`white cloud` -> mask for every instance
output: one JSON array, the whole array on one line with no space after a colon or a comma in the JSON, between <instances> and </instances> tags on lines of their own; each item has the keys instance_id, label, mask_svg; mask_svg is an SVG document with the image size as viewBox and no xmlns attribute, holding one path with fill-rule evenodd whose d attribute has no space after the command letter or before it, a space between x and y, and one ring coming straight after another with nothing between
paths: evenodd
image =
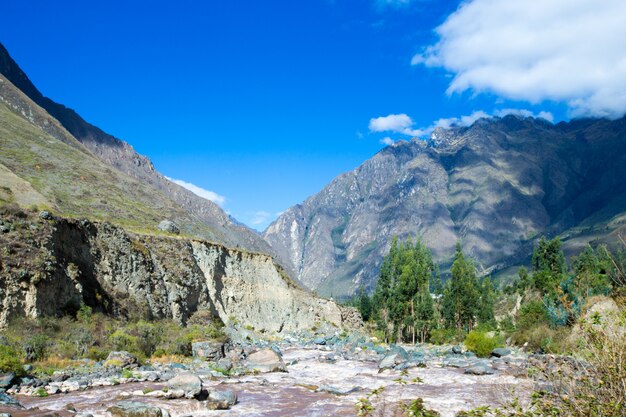
<instances>
[{"instance_id":1,"label":"white cloud","mask_svg":"<svg viewBox=\"0 0 626 417\"><path fill-rule=\"evenodd\" d=\"M197 195L208 200L213 202L218 205L222 206L225 202L226 198L212 191L204 189L191 183L181 180L165 177L166 179L187 189Z\"/></svg>"},{"instance_id":2,"label":"white cloud","mask_svg":"<svg viewBox=\"0 0 626 417\"><path fill-rule=\"evenodd\" d=\"M413 125L413 121L408 115L404 114L389 114L391 115L380 117L370 119L369 123L369 127L370 131L375 132L382 132L386 131L401 132L406 129Z\"/></svg>"},{"instance_id":3,"label":"white cloud","mask_svg":"<svg viewBox=\"0 0 626 417\"><path fill-rule=\"evenodd\" d=\"M399 115L392 115L385 117L374 118L370 120L370 130L376 132L391 131L406 134L415 137L424 137L430 135L436 128L440 127L446 129L453 126L460 127L468 127L478 120L482 118L503 117L507 115L515 115L519 117L525 117L542 118L552 123L554 119L553 115L549 112L543 111L536 113L526 109L505 108L496 110L491 114L481 110L475 111L471 114L458 117L442 118L435 121L430 126L414 129L414 123L410 117L405 114ZM400 124L395 124L388 121L391 116L406 116L410 121L410 125ZM390 145L396 142L389 137L385 137L380 140L380 144ZM380 119L386 119L386 123L380 123L376 128L372 129L372 121L382 120Z\"/></svg>"},{"instance_id":4,"label":"white cloud","mask_svg":"<svg viewBox=\"0 0 626 417\"><path fill-rule=\"evenodd\" d=\"M271 216L272 215L268 212L264 211L257 211L253 213L251 218L249 222L252 226L258 226L263 224L269 221Z\"/></svg>"},{"instance_id":5,"label":"white cloud","mask_svg":"<svg viewBox=\"0 0 626 417\"><path fill-rule=\"evenodd\" d=\"M618 118L626 112L626 25L626 0L534 0L522 1L500 0L471 0L464 2L436 31L440 40L412 58L412 63L444 68L455 75L448 88L449 94L471 90L478 92L490 92L505 98L536 103L547 100L567 103L571 116L592 116Z\"/></svg>"},{"instance_id":6,"label":"white cloud","mask_svg":"<svg viewBox=\"0 0 626 417\"><path fill-rule=\"evenodd\" d=\"M541 118L546 120L550 122L554 122L554 117L551 112L543 111L538 112L540 113L535 113L529 110L525 109L514 109L509 108L505 109L502 109L494 111L494 116L503 117L507 115L514 115L522 117L528 117Z\"/></svg>"}]
</instances>

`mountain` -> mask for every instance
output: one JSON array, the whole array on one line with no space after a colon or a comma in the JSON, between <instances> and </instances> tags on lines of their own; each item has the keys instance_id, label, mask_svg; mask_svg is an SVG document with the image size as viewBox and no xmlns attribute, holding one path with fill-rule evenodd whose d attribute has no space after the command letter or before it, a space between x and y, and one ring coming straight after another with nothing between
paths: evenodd
<instances>
[{"instance_id":1,"label":"mountain","mask_svg":"<svg viewBox=\"0 0 626 417\"><path fill-rule=\"evenodd\" d=\"M334 327L359 326L360 318L356 311L318 297L300 288L268 254L231 247L236 244L250 248L270 248L256 233L236 224L216 206L163 179L146 159L136 154L128 144L107 135L85 122L75 113L42 97L18 68L5 59L1 63L0 92L0 329L19 316L33 318L74 314L83 303L101 312L119 317L154 319L167 317L183 325L196 312L210 312L225 323L237 324L270 334L316 328L322 323ZM163 218L172 220L182 227L180 234L156 230ZM11 76L24 90L17 87L5 75ZM36 103L28 93L49 110ZM61 123L51 112L66 122Z\"/></svg>"},{"instance_id":2,"label":"mountain","mask_svg":"<svg viewBox=\"0 0 626 417\"><path fill-rule=\"evenodd\" d=\"M7 81L29 99L28 101L13 92L8 92L9 87L5 87L1 100L10 107L20 108L24 116L29 116L29 112L38 113L42 110L51 117L39 116L39 122L47 124L41 128L51 129L51 135L74 148L94 156L105 164L145 185L170 201L169 204L180 206L185 214L178 217L182 227L199 236L234 247L240 247L260 252L271 253L271 248L257 233L235 221L217 205L170 181L157 171L149 159L140 155L127 143L106 133L82 119L75 111L44 97L12 58L4 46L0 43L0 73L4 81Z\"/></svg>"},{"instance_id":3,"label":"mountain","mask_svg":"<svg viewBox=\"0 0 626 417\"><path fill-rule=\"evenodd\" d=\"M352 294L361 285L371 289L375 283L382 258L388 250L392 237L420 236L444 268L449 265L456 241L460 239L464 249L475 261L481 274L513 275L513 266L527 261L535 241L541 235L561 235L567 253L577 251L589 241L614 243L626 224L626 118L618 120L575 120L554 125L544 120L509 115L503 118L482 119L465 128L436 129L428 140L402 141L387 147L353 171L340 175L322 190L302 203L287 210L265 230L264 237L279 254L290 272L308 287L326 295L345 296Z\"/></svg>"}]
</instances>

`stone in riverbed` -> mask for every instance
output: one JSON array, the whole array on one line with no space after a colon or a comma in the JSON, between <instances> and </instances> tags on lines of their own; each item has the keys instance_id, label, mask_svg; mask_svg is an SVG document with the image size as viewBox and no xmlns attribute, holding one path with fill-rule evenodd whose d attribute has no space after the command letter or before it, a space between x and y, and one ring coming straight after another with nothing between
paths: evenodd
<instances>
[{"instance_id":1,"label":"stone in riverbed","mask_svg":"<svg viewBox=\"0 0 626 417\"><path fill-rule=\"evenodd\" d=\"M187 372L180 374L173 378L168 381L168 388L171 390L181 390L185 393L184 397L190 399L197 396L201 393L202 389L202 381L197 375Z\"/></svg>"},{"instance_id":2,"label":"stone in riverbed","mask_svg":"<svg viewBox=\"0 0 626 417\"><path fill-rule=\"evenodd\" d=\"M22 409L24 408L19 402L9 395L3 392L0 392L0 405L4 405L18 408Z\"/></svg>"},{"instance_id":3,"label":"stone in riverbed","mask_svg":"<svg viewBox=\"0 0 626 417\"><path fill-rule=\"evenodd\" d=\"M123 368L134 367L138 367L138 359L132 354L128 352L124 351L113 351L109 353L109 354L105 362L105 366L117 366Z\"/></svg>"},{"instance_id":4,"label":"stone in riverbed","mask_svg":"<svg viewBox=\"0 0 626 417\"><path fill-rule=\"evenodd\" d=\"M228 409L237 402L237 396L234 392L230 391L211 391L208 396L206 403L208 409L215 410L223 410Z\"/></svg>"},{"instance_id":5,"label":"stone in riverbed","mask_svg":"<svg viewBox=\"0 0 626 417\"><path fill-rule=\"evenodd\" d=\"M361 389L360 387L344 388L343 389L328 385L322 385L316 390L319 392L326 392L334 395L345 396L343 395L348 395Z\"/></svg>"},{"instance_id":6,"label":"stone in riverbed","mask_svg":"<svg viewBox=\"0 0 626 417\"><path fill-rule=\"evenodd\" d=\"M276 371L286 372L287 370L281 356L275 351L271 349L262 349L250 354L247 358L247 368L249 371L266 372L278 372Z\"/></svg>"},{"instance_id":7,"label":"stone in riverbed","mask_svg":"<svg viewBox=\"0 0 626 417\"><path fill-rule=\"evenodd\" d=\"M409 358L407 353L403 348L397 347L386 355L379 363L378 368L379 368L379 372L385 369L391 369L403 363L408 361Z\"/></svg>"},{"instance_id":8,"label":"stone in riverbed","mask_svg":"<svg viewBox=\"0 0 626 417\"><path fill-rule=\"evenodd\" d=\"M476 364L466 369L465 372L466 374L477 375L491 375L495 373L494 369L484 364Z\"/></svg>"},{"instance_id":9,"label":"stone in riverbed","mask_svg":"<svg viewBox=\"0 0 626 417\"><path fill-rule=\"evenodd\" d=\"M148 404L132 401L121 401L106 410L111 413L112 417L168 417L171 415L165 410Z\"/></svg>"},{"instance_id":10,"label":"stone in riverbed","mask_svg":"<svg viewBox=\"0 0 626 417\"><path fill-rule=\"evenodd\" d=\"M217 361L224 357L224 343L220 342L201 341L192 343L192 350L193 356L205 359L211 361Z\"/></svg>"},{"instance_id":11,"label":"stone in riverbed","mask_svg":"<svg viewBox=\"0 0 626 417\"><path fill-rule=\"evenodd\" d=\"M15 378L15 374L11 372L6 373L0 374L0 388L6 388L12 385L13 382Z\"/></svg>"},{"instance_id":12,"label":"stone in riverbed","mask_svg":"<svg viewBox=\"0 0 626 417\"><path fill-rule=\"evenodd\" d=\"M506 348L495 348L491 353L491 355L497 358L500 358L511 354L511 350Z\"/></svg>"}]
</instances>

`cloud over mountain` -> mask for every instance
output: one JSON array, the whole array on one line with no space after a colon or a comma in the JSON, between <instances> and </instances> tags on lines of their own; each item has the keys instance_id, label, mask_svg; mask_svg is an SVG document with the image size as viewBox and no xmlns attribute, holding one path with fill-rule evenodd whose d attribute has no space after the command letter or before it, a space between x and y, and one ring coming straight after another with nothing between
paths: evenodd
<instances>
[{"instance_id":1,"label":"cloud over mountain","mask_svg":"<svg viewBox=\"0 0 626 417\"><path fill-rule=\"evenodd\" d=\"M571 116L592 116L618 118L626 112L626 49L624 42L626 38L626 3L622 0L538 0L520 1L498 0L472 0L462 4L436 31L440 40L413 57L412 64L443 68L454 75L447 90L449 94L466 91L493 93L501 97L537 103L547 100L563 102L568 106Z\"/></svg>"}]
</instances>

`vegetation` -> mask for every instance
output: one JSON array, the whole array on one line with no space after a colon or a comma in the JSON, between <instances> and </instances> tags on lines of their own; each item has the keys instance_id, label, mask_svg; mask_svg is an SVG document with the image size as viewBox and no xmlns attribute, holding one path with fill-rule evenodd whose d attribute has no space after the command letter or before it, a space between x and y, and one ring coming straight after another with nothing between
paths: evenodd
<instances>
[{"instance_id":1,"label":"vegetation","mask_svg":"<svg viewBox=\"0 0 626 417\"><path fill-rule=\"evenodd\" d=\"M99 361L105 359L111 350L128 350L142 360L164 356L191 356L191 343L195 341L223 339L222 324L202 312L192 316L187 326L181 326L169 320L160 320L148 322L142 320L132 321L124 321L106 316L99 313L92 313L90 308L82 305L75 317L68 316L61 318L41 318L37 320L19 319L13 320L3 332L0 348L0 371L23 374L23 363L34 363L41 372L47 373L49 369L54 369L72 364L72 360L87 358Z\"/></svg>"},{"instance_id":2,"label":"vegetation","mask_svg":"<svg viewBox=\"0 0 626 417\"><path fill-rule=\"evenodd\" d=\"M372 296L368 296L363 288L351 303L360 310L364 320L374 322L383 339L387 342L425 342L429 341L435 343L460 342L478 323L486 329L495 328L494 307L496 294L490 279L486 277L479 281L472 261L463 254L460 243L457 247L450 277L445 285L441 282L438 265L434 264L430 250L418 239L414 244L410 238L403 243L394 238L388 255L384 258L376 288Z\"/></svg>"}]
</instances>

